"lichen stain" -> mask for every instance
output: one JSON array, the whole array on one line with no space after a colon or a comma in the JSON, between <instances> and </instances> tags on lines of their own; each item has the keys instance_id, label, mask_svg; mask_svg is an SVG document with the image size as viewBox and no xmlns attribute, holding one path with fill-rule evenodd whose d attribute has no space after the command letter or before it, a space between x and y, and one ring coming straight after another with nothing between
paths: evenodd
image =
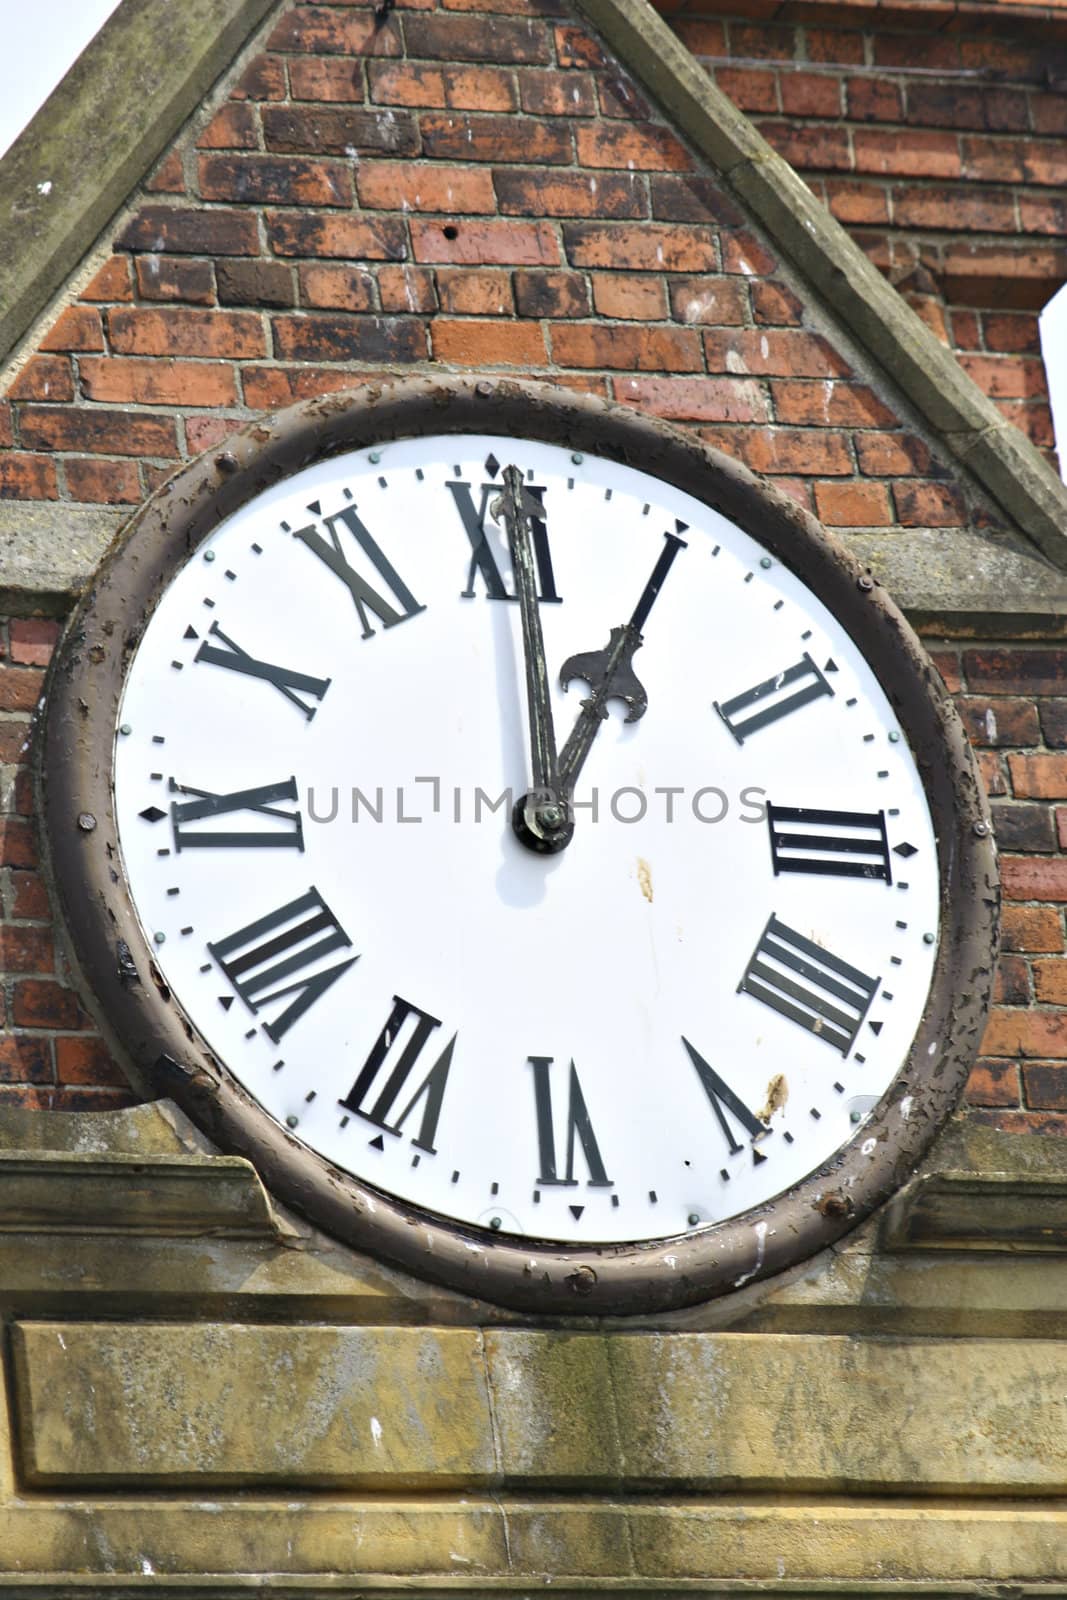
<instances>
[{"instance_id":1,"label":"lichen stain","mask_svg":"<svg viewBox=\"0 0 1067 1600\"><path fill-rule=\"evenodd\" d=\"M650 866L645 859L639 857L637 863L637 880L642 893L650 905L653 901L653 890Z\"/></svg>"},{"instance_id":2,"label":"lichen stain","mask_svg":"<svg viewBox=\"0 0 1067 1600\"><path fill-rule=\"evenodd\" d=\"M779 1073L772 1076L767 1087L764 1107L757 1114L758 1120L767 1124L775 1112L784 1108L787 1102L789 1094L789 1087L784 1074Z\"/></svg>"}]
</instances>

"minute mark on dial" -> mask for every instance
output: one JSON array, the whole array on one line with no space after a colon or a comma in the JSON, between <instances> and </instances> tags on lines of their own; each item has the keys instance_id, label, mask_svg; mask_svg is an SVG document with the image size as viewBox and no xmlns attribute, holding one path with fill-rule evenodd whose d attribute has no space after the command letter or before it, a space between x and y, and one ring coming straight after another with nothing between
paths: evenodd
<instances>
[{"instance_id":1,"label":"minute mark on dial","mask_svg":"<svg viewBox=\"0 0 1067 1600\"><path fill-rule=\"evenodd\" d=\"M309 695L321 702L333 680L320 678L256 658L225 633L215 620L208 632L223 643L225 650L205 640L200 646L194 660L228 669L250 677L267 681L303 713L308 722L314 717L317 707L306 702L300 695Z\"/></svg>"}]
</instances>

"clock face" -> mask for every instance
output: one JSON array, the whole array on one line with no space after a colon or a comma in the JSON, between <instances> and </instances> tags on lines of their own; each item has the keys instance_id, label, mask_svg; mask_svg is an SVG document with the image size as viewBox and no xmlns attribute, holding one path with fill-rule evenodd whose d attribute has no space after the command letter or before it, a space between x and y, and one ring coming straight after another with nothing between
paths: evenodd
<instances>
[{"instance_id":1,"label":"clock face","mask_svg":"<svg viewBox=\"0 0 1067 1600\"><path fill-rule=\"evenodd\" d=\"M76 940L97 994L141 1071L187 1106L219 1143L252 1155L273 1187L341 1235L446 1281L519 1305L556 1309L578 1293L602 1311L686 1303L808 1255L892 1189L945 1117L969 1066L987 990L996 875L966 744L897 613L801 513L701 447L619 410L525 386L448 383L399 389L384 411L356 398L293 411L155 497L85 603L61 652L44 754L49 835ZM70 805L90 832L71 843Z\"/></svg>"}]
</instances>

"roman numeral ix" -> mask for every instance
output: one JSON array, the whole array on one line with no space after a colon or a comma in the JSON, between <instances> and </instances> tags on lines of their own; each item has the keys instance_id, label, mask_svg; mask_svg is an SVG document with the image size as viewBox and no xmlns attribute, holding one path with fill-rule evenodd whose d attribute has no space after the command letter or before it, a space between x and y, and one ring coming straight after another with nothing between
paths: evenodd
<instances>
[{"instance_id":1,"label":"roman numeral ix","mask_svg":"<svg viewBox=\"0 0 1067 1600\"><path fill-rule=\"evenodd\" d=\"M490 500L502 494L501 485L490 482L480 485L480 504L475 506L470 483L453 479L446 484L452 495L470 544L472 553L466 588L460 592L463 598L474 598L475 573L480 573L490 599L517 601L517 593L508 590L504 583L487 533L486 522ZM531 522L535 562L538 576L538 597L542 602L559 603L561 598L556 591L546 525L543 519L532 518ZM536 500L543 501L544 486L529 484L525 488Z\"/></svg>"},{"instance_id":2,"label":"roman numeral ix","mask_svg":"<svg viewBox=\"0 0 1067 1600\"><path fill-rule=\"evenodd\" d=\"M313 886L303 895L207 947L239 997L255 1015L264 1007L291 995L295 997L263 1030L272 1041L278 1042L310 1007L359 959L356 955L324 970L318 964L322 959L353 943L319 893Z\"/></svg>"},{"instance_id":3,"label":"roman numeral ix","mask_svg":"<svg viewBox=\"0 0 1067 1600\"><path fill-rule=\"evenodd\" d=\"M749 994L818 1037L847 1057L881 981L865 974L792 929L772 914L738 985L738 992Z\"/></svg>"},{"instance_id":4,"label":"roman numeral ix","mask_svg":"<svg viewBox=\"0 0 1067 1600\"><path fill-rule=\"evenodd\" d=\"M373 614L384 629L391 628L424 610L404 583L359 517L354 504L346 506L332 516L322 516L320 502L314 501L307 508L319 521L293 531L293 536L313 552L348 588L356 608L364 640L375 633L368 614ZM396 608L353 567L344 552L338 524L347 530L390 590L400 609Z\"/></svg>"},{"instance_id":5,"label":"roman numeral ix","mask_svg":"<svg viewBox=\"0 0 1067 1600\"><path fill-rule=\"evenodd\" d=\"M890 886L892 879L884 812L866 813L778 806L767 802L767 813L774 875L789 872L879 880Z\"/></svg>"},{"instance_id":6,"label":"roman numeral ix","mask_svg":"<svg viewBox=\"0 0 1067 1600\"><path fill-rule=\"evenodd\" d=\"M390 1134L401 1135L405 1122L420 1100L424 1102L418 1133L411 1140L416 1149L434 1156L437 1130L457 1035L453 1034L435 1062L395 1115L395 1108L433 1031L441 1025L439 1020L399 996L394 996L393 1008L342 1106ZM388 1068L382 1083L375 1082L384 1068ZM410 1018L415 1022L400 1041ZM384 1149L381 1136L371 1143ZM376 1095L369 1108L366 1103L373 1091Z\"/></svg>"},{"instance_id":7,"label":"roman numeral ix","mask_svg":"<svg viewBox=\"0 0 1067 1600\"><path fill-rule=\"evenodd\" d=\"M170 809L175 848L179 852L192 848L295 848L303 852L302 818L299 812L280 809L274 802L298 800L296 780L292 777L285 781L227 794L217 794L178 784L172 777L169 792L195 796L193 800L171 803ZM246 810L270 821L269 825L243 831L193 828L190 824Z\"/></svg>"},{"instance_id":8,"label":"roman numeral ix","mask_svg":"<svg viewBox=\"0 0 1067 1600\"><path fill-rule=\"evenodd\" d=\"M715 702L715 708L738 744L743 744L746 738L822 696L833 696L833 689L806 651L800 661L725 702Z\"/></svg>"}]
</instances>

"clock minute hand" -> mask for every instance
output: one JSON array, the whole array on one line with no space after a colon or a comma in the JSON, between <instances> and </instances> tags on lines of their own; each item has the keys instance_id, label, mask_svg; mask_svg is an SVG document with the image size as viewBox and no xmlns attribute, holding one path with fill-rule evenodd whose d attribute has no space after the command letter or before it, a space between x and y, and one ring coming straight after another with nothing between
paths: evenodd
<instances>
[{"instance_id":1,"label":"clock minute hand","mask_svg":"<svg viewBox=\"0 0 1067 1600\"><path fill-rule=\"evenodd\" d=\"M530 738L532 789L517 801L512 814L512 828L525 847L540 853L553 853L565 847L574 831L568 807L561 796L549 684L540 616L531 520L544 516L544 507L525 487L522 470L511 464L502 471L503 492L490 506L492 517L505 522L521 619Z\"/></svg>"},{"instance_id":2,"label":"clock minute hand","mask_svg":"<svg viewBox=\"0 0 1067 1600\"><path fill-rule=\"evenodd\" d=\"M642 629L679 550L687 547L685 541L670 533L664 535L665 544L628 622L611 630L607 647L602 650L573 655L564 662L560 672L560 681L565 690L576 678L586 682L592 691L584 701L573 729L558 758L558 777L562 795L570 796L601 724L608 716L607 703L617 698L627 705L626 721L633 722L643 716L647 708L647 694L633 670L633 655L643 642Z\"/></svg>"}]
</instances>

